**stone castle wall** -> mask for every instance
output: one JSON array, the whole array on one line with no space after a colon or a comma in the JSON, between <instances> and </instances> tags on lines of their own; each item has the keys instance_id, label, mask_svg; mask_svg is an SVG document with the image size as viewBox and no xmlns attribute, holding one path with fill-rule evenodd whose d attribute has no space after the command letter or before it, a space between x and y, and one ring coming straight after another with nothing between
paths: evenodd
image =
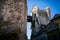
<instances>
[{"instance_id":1,"label":"stone castle wall","mask_svg":"<svg viewBox=\"0 0 60 40\"><path fill-rule=\"evenodd\" d=\"M26 15L27 15L26 9L27 11L25 2L26 0L25 1L17 0L2 0L0 1L1 5L0 3L1 6L0 11L0 18L2 16L4 21L9 21L9 23L8 28L10 26L16 28L21 28L21 31L24 33L26 33L26 25L27 19L26 21L27 17Z\"/></svg>"}]
</instances>

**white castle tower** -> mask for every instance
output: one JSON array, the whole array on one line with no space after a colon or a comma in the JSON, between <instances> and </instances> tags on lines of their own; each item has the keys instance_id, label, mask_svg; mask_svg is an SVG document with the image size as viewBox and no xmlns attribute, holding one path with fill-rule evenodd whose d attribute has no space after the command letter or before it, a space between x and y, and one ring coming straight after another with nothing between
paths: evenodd
<instances>
[{"instance_id":1,"label":"white castle tower","mask_svg":"<svg viewBox=\"0 0 60 40\"><path fill-rule=\"evenodd\" d=\"M38 15L37 16L38 8L36 5L32 8L31 13L31 17L32 15L32 14L36 14L37 17Z\"/></svg>"}]
</instances>

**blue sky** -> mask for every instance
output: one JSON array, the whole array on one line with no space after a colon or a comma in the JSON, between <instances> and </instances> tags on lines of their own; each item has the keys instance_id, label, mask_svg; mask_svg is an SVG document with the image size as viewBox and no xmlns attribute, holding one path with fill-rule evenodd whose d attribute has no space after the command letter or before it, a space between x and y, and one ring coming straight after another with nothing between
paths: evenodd
<instances>
[{"instance_id":1,"label":"blue sky","mask_svg":"<svg viewBox=\"0 0 60 40\"><path fill-rule=\"evenodd\" d=\"M30 13L34 5L37 5L40 10L45 10L45 9L48 5L50 8L51 17L52 19L55 14L60 14L60 0L27 0L27 6L28 10L27 8L28 12L27 10L27 15L30 15ZM27 23L27 32L28 38L30 38L31 32L30 27L30 23Z\"/></svg>"}]
</instances>

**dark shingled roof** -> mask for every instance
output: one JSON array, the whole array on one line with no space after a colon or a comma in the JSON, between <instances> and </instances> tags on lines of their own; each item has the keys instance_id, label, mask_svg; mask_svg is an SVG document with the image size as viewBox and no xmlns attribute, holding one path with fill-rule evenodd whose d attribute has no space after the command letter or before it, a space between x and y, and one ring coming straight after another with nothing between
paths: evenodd
<instances>
[{"instance_id":1,"label":"dark shingled roof","mask_svg":"<svg viewBox=\"0 0 60 40\"><path fill-rule=\"evenodd\" d=\"M56 15L52 18L54 19L58 17L60 17L60 14L54 14Z\"/></svg>"},{"instance_id":2,"label":"dark shingled roof","mask_svg":"<svg viewBox=\"0 0 60 40\"><path fill-rule=\"evenodd\" d=\"M51 21L58 19L60 19L60 14L55 14L55 15Z\"/></svg>"}]
</instances>

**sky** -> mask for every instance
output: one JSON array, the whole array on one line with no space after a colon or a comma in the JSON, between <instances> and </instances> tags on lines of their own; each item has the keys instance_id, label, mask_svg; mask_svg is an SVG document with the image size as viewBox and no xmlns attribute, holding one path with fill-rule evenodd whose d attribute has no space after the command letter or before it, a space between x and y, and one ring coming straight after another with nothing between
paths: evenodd
<instances>
[{"instance_id":1,"label":"sky","mask_svg":"<svg viewBox=\"0 0 60 40\"><path fill-rule=\"evenodd\" d=\"M45 10L45 8L49 6L50 8L51 17L52 19L55 14L60 14L60 0L27 0L27 6L28 10L27 8L28 12L27 10L27 15L30 15L30 13L34 5L37 5L40 10ZM28 21L27 26L27 31L28 39L30 39L31 33L30 25L31 25Z\"/></svg>"}]
</instances>

